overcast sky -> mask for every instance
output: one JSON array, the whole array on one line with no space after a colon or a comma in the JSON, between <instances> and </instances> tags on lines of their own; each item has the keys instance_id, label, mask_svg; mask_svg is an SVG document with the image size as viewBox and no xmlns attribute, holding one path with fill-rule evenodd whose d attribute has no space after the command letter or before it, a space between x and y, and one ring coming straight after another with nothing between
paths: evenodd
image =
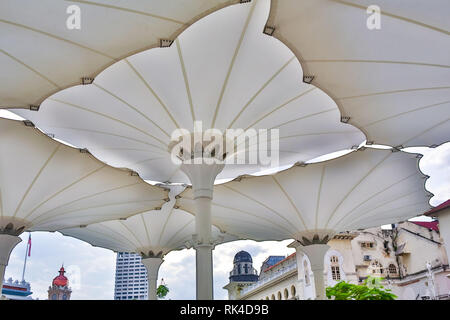
<instances>
[{"instance_id":1,"label":"overcast sky","mask_svg":"<svg viewBox=\"0 0 450 320\"><path fill-rule=\"evenodd\" d=\"M116 254L109 250L93 247L86 243L76 239L64 236L59 233L33 232L31 255L28 260L25 278L31 285L33 293L32 298L48 299L47 290L62 264L69 270L68 275L70 284L73 288L72 299L113 299L114 289L115 260ZM221 288L228 283L228 274L231 270L234 254L241 250L247 251L252 255L254 266L258 271L263 261L270 255L288 255L295 251L287 247L291 240L276 242L256 242L247 240L234 242L217 246L214 252L214 289L215 299L227 299L227 291ZM167 299L195 299L195 251L191 249L168 253L160 269L160 279L163 278L170 290ZM450 142L433 149L427 148L410 148L405 151L418 152L425 155L420 162L421 171L430 176L426 183L426 188L435 195L431 200L431 205L435 206L450 198ZM28 233L21 235L23 240L12 252L9 264L6 270L5 279L11 278L21 280ZM10 113L0 110L0 117L11 117Z\"/></svg>"}]
</instances>

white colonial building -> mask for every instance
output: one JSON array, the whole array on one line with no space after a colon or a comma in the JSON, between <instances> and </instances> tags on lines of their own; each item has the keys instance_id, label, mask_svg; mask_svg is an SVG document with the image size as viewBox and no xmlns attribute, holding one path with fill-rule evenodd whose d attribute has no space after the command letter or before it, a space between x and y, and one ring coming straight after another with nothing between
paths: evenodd
<instances>
[{"instance_id":1,"label":"white colonial building","mask_svg":"<svg viewBox=\"0 0 450 320\"><path fill-rule=\"evenodd\" d=\"M328 244L330 248L327 252L324 259L324 273L326 286L333 286L341 280L360 285L369 276L384 277L383 285L403 300L432 299L449 299L450 289L450 272L448 259L438 227L438 221L433 222L404 222L394 226L390 229L374 228L336 235ZM264 261L258 276L244 282L236 280L234 276L235 268L230 275L230 282L224 288L228 290L230 300L303 300L314 299L315 295L314 280L309 260L306 255L299 257L295 253L285 257L281 256L270 256ZM242 250L236 256L243 256Z\"/></svg>"}]
</instances>

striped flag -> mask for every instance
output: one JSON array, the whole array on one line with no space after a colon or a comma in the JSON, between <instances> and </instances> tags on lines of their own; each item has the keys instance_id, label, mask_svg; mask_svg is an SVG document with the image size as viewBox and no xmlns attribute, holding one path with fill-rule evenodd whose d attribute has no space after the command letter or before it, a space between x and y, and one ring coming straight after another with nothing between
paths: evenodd
<instances>
[{"instance_id":1,"label":"striped flag","mask_svg":"<svg viewBox=\"0 0 450 320\"><path fill-rule=\"evenodd\" d=\"M31 240L31 233L29 234L28 245L28 257L30 257L31 253L31 243L32 245Z\"/></svg>"}]
</instances>

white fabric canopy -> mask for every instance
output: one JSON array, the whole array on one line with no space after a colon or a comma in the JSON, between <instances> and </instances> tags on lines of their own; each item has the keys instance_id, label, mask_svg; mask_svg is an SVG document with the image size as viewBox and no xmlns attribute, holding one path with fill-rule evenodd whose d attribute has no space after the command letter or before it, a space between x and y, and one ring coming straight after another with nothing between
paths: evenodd
<instances>
[{"instance_id":1,"label":"white fabric canopy","mask_svg":"<svg viewBox=\"0 0 450 320\"><path fill-rule=\"evenodd\" d=\"M57 93L43 102L39 111L14 111L25 118L32 120L42 130L74 145L88 148L94 155L114 166L125 166L135 169L143 178L155 181L188 182L187 178L170 159L168 149L171 133L178 128L184 128L192 132L194 120L203 121L203 130L214 128L222 130L230 128L280 129L280 165L288 165L300 161L306 161L324 154L358 145L364 140L364 135L357 128L341 122L341 115L334 101L318 88L303 82L302 68L292 52L278 40L262 33L269 13L270 0L259 0L222 9L193 24L168 48L156 48L136 54L114 64L98 75L93 84L76 86ZM241 174L262 170L258 165L228 165L217 178L233 178Z\"/></svg>"},{"instance_id":2,"label":"white fabric canopy","mask_svg":"<svg viewBox=\"0 0 450 320\"><path fill-rule=\"evenodd\" d=\"M161 257L173 250L178 250L192 246L192 237L195 233L195 217L191 214L185 211L174 208L175 200L173 199L165 204L161 210L155 210L135 215L125 220L114 220L97 223L92 224L82 228L72 228L59 230L65 235L74 237L87 242L94 246L102 247L119 252L135 252L147 257L156 256ZM213 237L220 243L236 240L235 236L221 232L217 227L213 227L212 232Z\"/></svg>"},{"instance_id":3,"label":"white fabric canopy","mask_svg":"<svg viewBox=\"0 0 450 320\"><path fill-rule=\"evenodd\" d=\"M365 0L272 0L272 8L267 24L275 28L273 36L281 40L296 54L306 74L314 76L313 84L327 92L337 103L344 117L350 117L349 122L364 131L369 142L394 146L425 146L438 145L450 140L450 18L450 2L446 0L425 1L421 0L398 1L386 0L375 1ZM365 22L373 16L372 10L369 15L366 11L370 5L377 5L381 10L381 29L369 30Z\"/></svg>"},{"instance_id":4,"label":"white fabric canopy","mask_svg":"<svg viewBox=\"0 0 450 320\"><path fill-rule=\"evenodd\" d=\"M147 49L160 46L160 39L174 40L177 35L198 19L222 7L239 2L238 0L173 0L167 1L151 0L94 0L90 1L80 0L63 1L47 0L1 0L0 5L0 81L0 108L28 108L32 105L39 105L45 98L62 89L81 83L81 77L94 77L107 66L131 54ZM72 21L71 16L74 11L67 12L68 8L75 5L80 9L80 29L69 29L66 24L67 20Z\"/></svg>"},{"instance_id":5,"label":"white fabric canopy","mask_svg":"<svg viewBox=\"0 0 450 320\"><path fill-rule=\"evenodd\" d=\"M300 240L304 237L310 239L316 234L324 236L343 231L347 231L398 222L421 214L430 208L428 200L431 194L426 191L424 185L427 177L422 174L418 167L419 157L415 154L368 148L353 152L333 160L305 165L297 165L272 175L260 176L241 176L232 181L214 186L214 197L212 201L212 222L223 230L241 237L256 240L280 240L292 238ZM180 195L177 204L180 208L190 212L195 210L192 188L188 188Z\"/></svg>"},{"instance_id":6,"label":"white fabric canopy","mask_svg":"<svg viewBox=\"0 0 450 320\"><path fill-rule=\"evenodd\" d=\"M106 220L124 218L160 207L169 199L167 189L148 184L129 169L114 168L103 163L85 151L70 147L54 140L32 126L26 126L24 122L0 118L0 233L18 234L26 230L54 231L66 227L83 225Z\"/></svg>"}]
</instances>

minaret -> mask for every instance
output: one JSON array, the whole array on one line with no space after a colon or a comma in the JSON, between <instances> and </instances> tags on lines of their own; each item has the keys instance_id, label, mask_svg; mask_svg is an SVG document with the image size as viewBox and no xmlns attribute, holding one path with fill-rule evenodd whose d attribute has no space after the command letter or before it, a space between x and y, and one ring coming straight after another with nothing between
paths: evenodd
<instances>
[{"instance_id":1,"label":"minaret","mask_svg":"<svg viewBox=\"0 0 450 320\"><path fill-rule=\"evenodd\" d=\"M255 268L253 268L251 255L245 251L239 251L235 256L233 262L234 266L232 272L231 270L229 278L230 282L223 288L229 291L228 292L229 300L237 300L241 296L241 292L245 287L249 286L258 281L258 276L257 272Z\"/></svg>"},{"instance_id":2,"label":"minaret","mask_svg":"<svg viewBox=\"0 0 450 320\"><path fill-rule=\"evenodd\" d=\"M48 292L48 299L51 300L70 300L70 297L72 292L70 288L69 287L69 283L68 279L65 275L64 277L65 270L63 266L62 266L59 271L59 275L53 279L52 284L53 285L49 287Z\"/></svg>"}]
</instances>

